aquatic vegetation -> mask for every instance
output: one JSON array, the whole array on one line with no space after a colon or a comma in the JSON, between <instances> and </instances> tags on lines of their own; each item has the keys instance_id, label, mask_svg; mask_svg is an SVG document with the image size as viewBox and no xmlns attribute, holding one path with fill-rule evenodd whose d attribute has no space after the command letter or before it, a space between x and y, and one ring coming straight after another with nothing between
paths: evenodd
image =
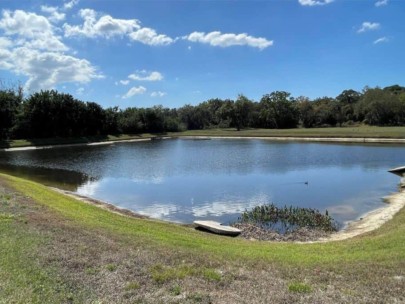
<instances>
[{"instance_id":1,"label":"aquatic vegetation","mask_svg":"<svg viewBox=\"0 0 405 304\"><path fill-rule=\"evenodd\" d=\"M239 218L239 223L247 223L254 224L262 228L276 231L279 233L285 233L292 232L300 228L318 229L330 232L338 230L339 224L329 215L327 209L324 215L319 210L311 208L296 207L290 206L279 207L272 203L258 206L249 211L245 210Z\"/></svg>"}]
</instances>

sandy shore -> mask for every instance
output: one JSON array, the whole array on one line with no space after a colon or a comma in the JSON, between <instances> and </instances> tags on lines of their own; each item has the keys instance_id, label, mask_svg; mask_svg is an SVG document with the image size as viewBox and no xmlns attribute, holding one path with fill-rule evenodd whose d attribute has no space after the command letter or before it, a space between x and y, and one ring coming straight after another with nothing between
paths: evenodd
<instances>
[{"instance_id":1,"label":"sandy shore","mask_svg":"<svg viewBox=\"0 0 405 304\"><path fill-rule=\"evenodd\" d=\"M392 219L395 214L405 207L405 191L401 191L403 192L396 193L386 197L384 199L387 204L386 206L377 209L369 212L365 214L357 220L348 223L346 227L342 230L338 232L331 235L330 237L318 240L321 242L338 241L348 239L357 236L374 230L382 226L383 224Z\"/></svg>"}]
</instances>

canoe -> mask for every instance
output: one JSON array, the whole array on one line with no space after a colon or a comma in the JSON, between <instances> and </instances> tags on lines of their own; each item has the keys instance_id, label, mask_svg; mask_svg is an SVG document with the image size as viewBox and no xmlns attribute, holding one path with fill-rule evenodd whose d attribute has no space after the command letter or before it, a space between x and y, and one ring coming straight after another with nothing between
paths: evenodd
<instances>
[{"instance_id":1,"label":"canoe","mask_svg":"<svg viewBox=\"0 0 405 304\"><path fill-rule=\"evenodd\" d=\"M229 226L221 225L221 223L214 221L194 221L194 223L198 228L202 228L209 231L217 234L224 235L235 236L240 234L242 230Z\"/></svg>"}]
</instances>

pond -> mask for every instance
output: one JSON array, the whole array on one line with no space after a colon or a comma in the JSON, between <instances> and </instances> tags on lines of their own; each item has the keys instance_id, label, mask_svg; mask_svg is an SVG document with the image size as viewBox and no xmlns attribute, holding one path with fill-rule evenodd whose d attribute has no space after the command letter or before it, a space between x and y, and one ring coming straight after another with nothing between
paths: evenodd
<instances>
[{"instance_id":1,"label":"pond","mask_svg":"<svg viewBox=\"0 0 405 304\"><path fill-rule=\"evenodd\" d=\"M327 210L339 222L354 220L366 212L384 205L382 197L398 190L399 178L386 170L405 164L405 145L370 145L323 143L281 142L268 140L226 139L199 140L181 139L171 139L131 143L123 143L107 146L77 147L11 152L0 152L0 171L26 177L48 185L63 188L156 218L188 224L197 219L211 219L226 223L237 220L240 213L257 205L273 202L280 206L289 205L316 208L323 212Z\"/></svg>"}]
</instances>

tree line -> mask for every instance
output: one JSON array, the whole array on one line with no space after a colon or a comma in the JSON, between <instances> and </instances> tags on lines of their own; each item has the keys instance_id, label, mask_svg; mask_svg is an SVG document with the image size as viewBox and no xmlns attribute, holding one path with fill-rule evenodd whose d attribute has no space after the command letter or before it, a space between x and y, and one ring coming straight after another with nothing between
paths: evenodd
<instances>
[{"instance_id":1,"label":"tree line","mask_svg":"<svg viewBox=\"0 0 405 304\"><path fill-rule=\"evenodd\" d=\"M258 101L254 101L241 94L236 100L215 98L193 105L188 104L179 108L168 108L161 106L146 108L131 107L122 110L117 107L103 108L95 102L86 102L76 99L72 95L58 92L54 90L41 91L24 98L21 88L0 90L0 139L71 137L90 136L127 133L132 134L149 132L153 133L215 128L260 128L283 129L287 128L338 127L360 124L383 126L398 126L405 125L405 87L395 85L382 88L366 88L361 92L353 90L345 90L335 98L323 97L312 100L302 96L295 98L288 92L276 91L265 95Z\"/></svg>"}]
</instances>

